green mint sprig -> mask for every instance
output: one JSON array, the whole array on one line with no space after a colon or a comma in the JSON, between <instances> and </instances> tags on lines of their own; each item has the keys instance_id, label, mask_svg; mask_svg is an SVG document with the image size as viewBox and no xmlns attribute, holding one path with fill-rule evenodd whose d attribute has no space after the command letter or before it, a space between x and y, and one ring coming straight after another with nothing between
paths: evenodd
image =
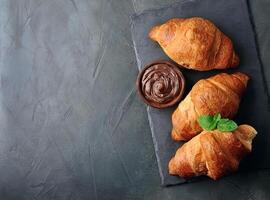
<instances>
[{"instance_id":1,"label":"green mint sprig","mask_svg":"<svg viewBox=\"0 0 270 200\"><path fill-rule=\"evenodd\" d=\"M221 118L221 117L220 113L218 113L213 116L207 115L202 115L199 117L198 118L199 125L205 130L209 131L212 130L217 129L222 132L230 132L236 130L238 126L234 121L226 118Z\"/></svg>"}]
</instances>

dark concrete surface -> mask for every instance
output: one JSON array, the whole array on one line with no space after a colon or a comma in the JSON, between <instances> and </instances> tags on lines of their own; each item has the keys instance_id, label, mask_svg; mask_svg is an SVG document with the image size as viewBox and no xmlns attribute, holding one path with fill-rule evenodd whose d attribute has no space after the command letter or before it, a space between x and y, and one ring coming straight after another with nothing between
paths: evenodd
<instances>
[{"instance_id":1,"label":"dark concrete surface","mask_svg":"<svg viewBox=\"0 0 270 200\"><path fill-rule=\"evenodd\" d=\"M135 57L131 39L129 14L138 13L146 9L157 8L175 1L153 0L0 0L0 136L0 200L63 199L148 199L260 199L270 199L270 170L238 173L216 182L205 179L196 183L167 188L160 187L160 181L145 106L137 97L134 85L137 73ZM262 61L265 68L266 79L270 89L270 39L269 34L270 2L266 0L250 1L250 3L258 38Z\"/></svg>"}]
</instances>

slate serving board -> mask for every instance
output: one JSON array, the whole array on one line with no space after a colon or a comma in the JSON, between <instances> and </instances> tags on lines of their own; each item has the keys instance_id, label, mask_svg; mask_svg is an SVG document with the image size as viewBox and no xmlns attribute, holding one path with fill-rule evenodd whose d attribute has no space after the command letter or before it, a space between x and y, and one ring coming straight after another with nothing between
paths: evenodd
<instances>
[{"instance_id":1,"label":"slate serving board","mask_svg":"<svg viewBox=\"0 0 270 200\"><path fill-rule=\"evenodd\" d=\"M255 36L250 19L251 18L246 0L218 0L190 0L180 2L158 10L149 10L137 15L132 15L132 27L131 29L136 56L138 67L140 71L146 64L158 59L169 59L163 52L157 43L152 42L148 37L148 32L152 26L162 23L171 18L176 17L185 17L200 16L208 19L215 23L221 30L231 38L240 57L240 66L232 70L225 70L228 72L240 71L248 74L252 77L246 92L242 99L238 114L235 118L238 124L247 123L254 126L257 130L258 134L254 141L252 154L244 159L240 166L240 170L246 170L266 168L270 167L270 158L268 154L270 151L270 134L268 133L270 121L269 96L267 92L263 76L263 73L256 46ZM176 151L183 143L181 142L175 142L171 140L170 133L172 127L171 122L171 115L176 107L161 110L150 107L147 107L149 122L151 129L162 185L166 186L188 182L180 177L169 176L167 169L167 164ZM216 70L208 72L199 72L188 70L182 70L187 82L186 94L190 91L191 87L199 80L221 72Z\"/></svg>"}]
</instances>

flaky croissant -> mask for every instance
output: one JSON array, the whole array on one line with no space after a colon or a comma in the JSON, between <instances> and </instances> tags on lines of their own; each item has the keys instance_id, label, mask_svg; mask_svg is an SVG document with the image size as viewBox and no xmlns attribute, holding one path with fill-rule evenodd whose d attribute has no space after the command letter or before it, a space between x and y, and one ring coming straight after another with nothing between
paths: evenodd
<instances>
[{"instance_id":1,"label":"flaky croissant","mask_svg":"<svg viewBox=\"0 0 270 200\"><path fill-rule=\"evenodd\" d=\"M170 20L165 23L152 28L149 33L149 37L160 44L165 53L173 60L180 65L187 68L201 71L205 71L213 69L223 69L237 66L239 63L239 59L234 50L232 41L211 22L205 19L197 17L191 18L175 18Z\"/></svg>"},{"instance_id":2,"label":"flaky croissant","mask_svg":"<svg viewBox=\"0 0 270 200\"><path fill-rule=\"evenodd\" d=\"M237 170L239 165L240 160L247 154L251 152L252 146L252 141L256 134L256 130L252 127L248 125L240 125L235 131L231 132L221 132L217 130L213 131L204 131L186 143L181 147L177 151L174 157L170 160L169 165L169 173L172 175L178 175L182 177L187 178L195 176L206 175L215 180L229 173Z\"/></svg>"},{"instance_id":3,"label":"flaky croissant","mask_svg":"<svg viewBox=\"0 0 270 200\"><path fill-rule=\"evenodd\" d=\"M233 74L221 73L211 77L207 79L203 79L197 82L183 101L179 105L172 115L172 123L173 127L171 135L174 140L188 140L190 139L202 131L202 129L198 123L197 118L202 115L213 115L219 113L226 118L233 118L237 112L242 95L247 86L247 84L249 77L242 73L238 72Z\"/></svg>"}]
</instances>

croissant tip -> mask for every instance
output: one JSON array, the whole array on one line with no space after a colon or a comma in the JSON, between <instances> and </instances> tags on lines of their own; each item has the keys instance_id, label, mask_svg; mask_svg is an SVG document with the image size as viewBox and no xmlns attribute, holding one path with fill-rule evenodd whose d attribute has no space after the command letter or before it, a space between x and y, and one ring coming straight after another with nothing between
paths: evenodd
<instances>
[{"instance_id":1,"label":"croissant tip","mask_svg":"<svg viewBox=\"0 0 270 200\"><path fill-rule=\"evenodd\" d=\"M155 26L151 28L149 32L148 37L153 40L156 41L156 34L157 30L159 27L160 26Z\"/></svg>"},{"instance_id":2,"label":"croissant tip","mask_svg":"<svg viewBox=\"0 0 270 200\"><path fill-rule=\"evenodd\" d=\"M234 75L240 80L244 82L246 85L249 80L250 80L250 76L248 74L241 72L237 72L232 75Z\"/></svg>"},{"instance_id":3,"label":"croissant tip","mask_svg":"<svg viewBox=\"0 0 270 200\"><path fill-rule=\"evenodd\" d=\"M171 134L171 138L175 141L186 141L186 139L180 135L173 129L172 128Z\"/></svg>"},{"instance_id":4,"label":"croissant tip","mask_svg":"<svg viewBox=\"0 0 270 200\"><path fill-rule=\"evenodd\" d=\"M249 131L251 134L251 140L255 138L254 137L258 134L257 130L253 127L247 124L243 124L238 126L240 127L238 128L242 128L248 130L249 130Z\"/></svg>"},{"instance_id":5,"label":"croissant tip","mask_svg":"<svg viewBox=\"0 0 270 200\"><path fill-rule=\"evenodd\" d=\"M239 65L240 61L240 60L238 56L235 52L233 52L233 56L232 60L231 67L237 67Z\"/></svg>"},{"instance_id":6,"label":"croissant tip","mask_svg":"<svg viewBox=\"0 0 270 200\"><path fill-rule=\"evenodd\" d=\"M177 169L175 165L174 158L172 158L169 162L168 166L168 170L170 175L176 175L177 173L175 169Z\"/></svg>"}]
</instances>

